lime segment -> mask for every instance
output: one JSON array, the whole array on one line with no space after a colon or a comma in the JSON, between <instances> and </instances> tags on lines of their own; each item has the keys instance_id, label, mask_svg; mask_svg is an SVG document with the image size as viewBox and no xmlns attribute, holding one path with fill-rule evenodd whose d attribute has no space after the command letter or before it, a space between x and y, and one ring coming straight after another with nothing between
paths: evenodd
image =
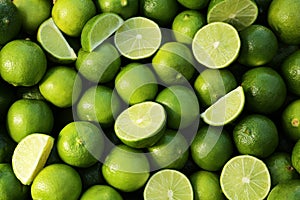
<instances>
[{"instance_id":1,"label":"lime segment","mask_svg":"<svg viewBox=\"0 0 300 200\"><path fill-rule=\"evenodd\" d=\"M16 176L21 182L22 184L26 185L30 185L37 174L41 171L45 164L47 160L53 146L54 140L51 136L44 134L34 133L27 136L19 142L17 146L14 151L12 158L12 164L13 170Z\"/></svg>"},{"instance_id":2,"label":"lime segment","mask_svg":"<svg viewBox=\"0 0 300 200\"><path fill-rule=\"evenodd\" d=\"M237 30L231 25L227 23L221 22L215 22L206 25L199 29L195 35L192 44L192 49L195 57L198 62L209 68L213 68L217 69L226 67L232 63L238 56L241 46L241 42Z\"/></svg>"},{"instance_id":3,"label":"lime segment","mask_svg":"<svg viewBox=\"0 0 300 200\"><path fill-rule=\"evenodd\" d=\"M271 184L271 180L269 172L267 167L264 162L257 158L249 155L242 155L231 158L225 165L221 173L220 180L221 187L223 192L228 199L265 199L270 190Z\"/></svg>"},{"instance_id":4,"label":"lime segment","mask_svg":"<svg viewBox=\"0 0 300 200\"><path fill-rule=\"evenodd\" d=\"M46 51L56 60L63 63L69 63L75 61L77 58L76 54L72 48L70 46L61 32L55 24L52 18L49 18L49 19L43 22L40 26L37 33L37 39L45 51Z\"/></svg>"},{"instance_id":5,"label":"lime segment","mask_svg":"<svg viewBox=\"0 0 300 200\"><path fill-rule=\"evenodd\" d=\"M152 145L159 140L163 133L166 125L166 113L162 105L154 102L145 102L136 104L128 108L121 113L116 119L114 128L117 136L121 139L120 140L129 146L136 148L141 148L148 147Z\"/></svg>"},{"instance_id":6,"label":"lime segment","mask_svg":"<svg viewBox=\"0 0 300 200\"><path fill-rule=\"evenodd\" d=\"M240 86L225 95L218 100L212 105L205 110L201 115L201 116L206 123L213 126L222 126L227 124L233 121L242 111L244 107L245 101L245 97L243 89L241 86Z\"/></svg>"},{"instance_id":7,"label":"lime segment","mask_svg":"<svg viewBox=\"0 0 300 200\"><path fill-rule=\"evenodd\" d=\"M149 57L155 53L158 49L161 43L162 37L161 32L158 25L153 21L149 19L142 17L134 17L125 21L123 25L116 31L115 38L115 45L122 55L130 59L136 60L137 59L141 59Z\"/></svg>"},{"instance_id":8,"label":"lime segment","mask_svg":"<svg viewBox=\"0 0 300 200\"><path fill-rule=\"evenodd\" d=\"M178 171L169 169L164 169L166 170L161 170L152 175L148 181L145 187L143 195L145 200L164 200L168 199L185 200L192 200L193 198L193 190L191 184L189 180L185 175Z\"/></svg>"},{"instance_id":9,"label":"lime segment","mask_svg":"<svg viewBox=\"0 0 300 200\"><path fill-rule=\"evenodd\" d=\"M253 24L256 19L258 15L258 8L255 2L251 0L212 0L208 8L207 21L208 23L217 22L225 22L230 24L234 26L239 31Z\"/></svg>"},{"instance_id":10,"label":"lime segment","mask_svg":"<svg viewBox=\"0 0 300 200\"><path fill-rule=\"evenodd\" d=\"M83 50L90 52L92 51L113 34L124 22L124 20L118 15L114 13L102 13L100 14L95 16L88 21L83 28L81 35L81 43Z\"/></svg>"}]
</instances>

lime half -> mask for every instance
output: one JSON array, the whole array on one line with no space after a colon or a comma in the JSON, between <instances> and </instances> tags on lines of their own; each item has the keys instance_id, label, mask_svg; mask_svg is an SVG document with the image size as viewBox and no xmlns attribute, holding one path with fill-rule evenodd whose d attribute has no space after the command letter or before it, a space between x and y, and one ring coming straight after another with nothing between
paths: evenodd
<instances>
[{"instance_id":1,"label":"lime half","mask_svg":"<svg viewBox=\"0 0 300 200\"><path fill-rule=\"evenodd\" d=\"M12 164L13 170L16 176L21 182L22 184L26 185L30 185L37 174L41 171L45 164L47 160L53 146L54 140L51 136L44 134L34 133L27 136L20 141L14 151L12 158Z\"/></svg>"},{"instance_id":2,"label":"lime half","mask_svg":"<svg viewBox=\"0 0 300 200\"><path fill-rule=\"evenodd\" d=\"M221 173L220 180L221 187L223 192L228 199L243 199L254 200L252 199L260 200L264 199L268 194L270 190L271 184L271 180L269 172L267 167L264 162L257 158L249 155L240 155L235 157L234 157L227 162L223 168Z\"/></svg>"},{"instance_id":3,"label":"lime half","mask_svg":"<svg viewBox=\"0 0 300 200\"><path fill-rule=\"evenodd\" d=\"M95 16L88 21L83 28L81 35L81 43L83 50L90 52L97 48L100 44L108 38L123 24L124 20L118 15L114 13L102 13L100 14Z\"/></svg>"},{"instance_id":4,"label":"lime half","mask_svg":"<svg viewBox=\"0 0 300 200\"><path fill-rule=\"evenodd\" d=\"M226 67L230 65L238 56L240 50L241 44L240 38L238 33L236 29L231 25L227 23L221 22L215 22L206 25L199 29L195 35L192 44L192 50L195 57L198 62L203 65L209 68L213 68L217 69Z\"/></svg>"},{"instance_id":5,"label":"lime half","mask_svg":"<svg viewBox=\"0 0 300 200\"><path fill-rule=\"evenodd\" d=\"M193 191L192 186L189 180L185 175L180 172L176 170L166 169L157 172L151 176L146 185L144 191L143 195L145 200L165 200L169 199L184 200L192 200L193 198Z\"/></svg>"},{"instance_id":6,"label":"lime half","mask_svg":"<svg viewBox=\"0 0 300 200\"><path fill-rule=\"evenodd\" d=\"M201 116L206 123L213 126L222 126L227 124L233 121L242 111L244 107L245 101L245 97L243 89L241 86L239 86L222 97L204 111L201 115Z\"/></svg>"},{"instance_id":7,"label":"lime half","mask_svg":"<svg viewBox=\"0 0 300 200\"><path fill-rule=\"evenodd\" d=\"M209 5L208 9L207 20L208 23L217 22L224 22L228 23L232 25L239 31L249 26L254 23L258 15L258 8L254 0L212 0Z\"/></svg>"},{"instance_id":8,"label":"lime half","mask_svg":"<svg viewBox=\"0 0 300 200\"><path fill-rule=\"evenodd\" d=\"M115 122L114 128L117 136L122 142L129 146L136 148L142 148L151 146L159 140L164 132L166 125L166 113L162 105L158 103L148 101L148 102L139 103L132 106L123 111L117 118Z\"/></svg>"},{"instance_id":9,"label":"lime half","mask_svg":"<svg viewBox=\"0 0 300 200\"><path fill-rule=\"evenodd\" d=\"M161 43L162 35L159 26L153 21L149 19L142 17L134 17L125 21L123 25L116 31L115 38L115 45L122 55L130 59L136 60L145 58L149 57L155 53L158 49Z\"/></svg>"}]
</instances>

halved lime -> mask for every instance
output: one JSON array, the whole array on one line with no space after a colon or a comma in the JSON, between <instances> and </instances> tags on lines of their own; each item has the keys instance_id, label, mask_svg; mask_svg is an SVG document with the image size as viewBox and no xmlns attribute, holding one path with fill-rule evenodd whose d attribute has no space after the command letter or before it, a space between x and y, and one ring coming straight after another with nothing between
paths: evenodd
<instances>
[{"instance_id":1,"label":"halved lime","mask_svg":"<svg viewBox=\"0 0 300 200\"><path fill-rule=\"evenodd\" d=\"M185 200L192 200L193 198L193 191L192 186L188 178L182 173L176 170L169 169L165 169L157 172L151 176L146 185L143 193L144 199L145 200L164 200L168 199Z\"/></svg>"},{"instance_id":2,"label":"halved lime","mask_svg":"<svg viewBox=\"0 0 300 200\"><path fill-rule=\"evenodd\" d=\"M201 116L206 123L213 126L222 126L227 124L233 121L242 111L244 107L245 101L245 97L243 89L241 86L239 86L222 97L204 111L201 115Z\"/></svg>"},{"instance_id":3,"label":"halved lime","mask_svg":"<svg viewBox=\"0 0 300 200\"><path fill-rule=\"evenodd\" d=\"M45 51L49 53L56 61L63 63L70 63L76 60L77 59L77 55L68 43L61 31L58 28L55 24L52 18L49 18L49 19L43 22L40 26L37 33L37 39Z\"/></svg>"},{"instance_id":4,"label":"halved lime","mask_svg":"<svg viewBox=\"0 0 300 200\"><path fill-rule=\"evenodd\" d=\"M54 142L54 138L48 135L39 133L34 133L27 136L20 141L16 147L13 154L12 159L12 165L14 173L19 180L20 180L22 184L26 185L30 185L37 174L41 171L45 164L47 160L53 146Z\"/></svg>"},{"instance_id":5,"label":"halved lime","mask_svg":"<svg viewBox=\"0 0 300 200\"><path fill-rule=\"evenodd\" d=\"M153 21L144 17L132 17L124 22L124 24L116 31L115 36L115 45L122 55L133 60L147 58L154 54L158 49L161 43L162 35L159 26Z\"/></svg>"},{"instance_id":6,"label":"halved lime","mask_svg":"<svg viewBox=\"0 0 300 200\"><path fill-rule=\"evenodd\" d=\"M214 69L223 68L229 66L238 56L240 50L241 44L240 38L238 33L236 29L231 25L227 23L223 22L215 22L206 25L199 29L195 35L192 44L192 50L195 57L198 62L203 65L209 68L216 68Z\"/></svg>"},{"instance_id":7,"label":"halved lime","mask_svg":"<svg viewBox=\"0 0 300 200\"><path fill-rule=\"evenodd\" d=\"M114 128L117 136L122 142L129 146L136 148L142 148L151 146L159 140L164 132L166 125L166 113L163 106L155 102L148 101L136 104L135 104L122 112L117 118L115 122Z\"/></svg>"},{"instance_id":8,"label":"halved lime","mask_svg":"<svg viewBox=\"0 0 300 200\"><path fill-rule=\"evenodd\" d=\"M92 51L113 34L124 22L124 20L118 15L114 13L102 13L95 16L88 21L83 28L81 35L81 43L83 50L90 52Z\"/></svg>"},{"instance_id":9,"label":"halved lime","mask_svg":"<svg viewBox=\"0 0 300 200\"><path fill-rule=\"evenodd\" d=\"M220 180L221 187L223 192L228 199L243 199L254 200L252 199L260 200L264 199L268 194L270 190L271 184L271 180L269 172L267 167L264 162L257 158L253 156L247 155L240 155L234 157L227 162L224 166L221 173Z\"/></svg>"},{"instance_id":10,"label":"halved lime","mask_svg":"<svg viewBox=\"0 0 300 200\"><path fill-rule=\"evenodd\" d=\"M226 22L232 25L239 31L249 26L254 23L258 15L258 8L254 0L212 0L209 5L208 8L207 21L208 23L217 22Z\"/></svg>"}]
</instances>

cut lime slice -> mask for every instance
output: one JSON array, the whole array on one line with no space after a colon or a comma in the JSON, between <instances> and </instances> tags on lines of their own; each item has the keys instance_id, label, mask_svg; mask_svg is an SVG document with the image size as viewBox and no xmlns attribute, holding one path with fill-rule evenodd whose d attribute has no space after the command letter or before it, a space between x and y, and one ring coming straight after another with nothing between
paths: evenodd
<instances>
[{"instance_id":1,"label":"cut lime slice","mask_svg":"<svg viewBox=\"0 0 300 200\"><path fill-rule=\"evenodd\" d=\"M100 14L95 16L88 21L85 25L82 31L81 36L81 43L83 50L90 52L97 48L100 44L112 35L116 30L120 28L120 27L124 22L124 20L118 15L114 13L102 13Z\"/></svg>"},{"instance_id":2,"label":"cut lime slice","mask_svg":"<svg viewBox=\"0 0 300 200\"><path fill-rule=\"evenodd\" d=\"M30 185L36 176L44 166L47 160L53 146L54 140L51 136L44 134L34 133L27 136L20 141L16 147L13 154L12 159L12 164L13 170L16 176L21 182L22 184L26 185Z\"/></svg>"},{"instance_id":3,"label":"cut lime slice","mask_svg":"<svg viewBox=\"0 0 300 200\"><path fill-rule=\"evenodd\" d=\"M221 187L223 192L228 199L240 199L251 200L255 199L260 200L264 199L268 194L270 190L271 185L271 181L270 174L267 167L264 162L257 158L249 155L240 155L235 157L234 157L227 162L224 166L221 173L220 180Z\"/></svg>"},{"instance_id":4,"label":"cut lime slice","mask_svg":"<svg viewBox=\"0 0 300 200\"><path fill-rule=\"evenodd\" d=\"M154 102L145 102L136 104L128 108L121 113L117 118L115 122L114 128L117 136L121 141L129 146L136 148L142 148L151 146L158 141L164 132L166 124L166 113L162 105Z\"/></svg>"},{"instance_id":5,"label":"cut lime slice","mask_svg":"<svg viewBox=\"0 0 300 200\"><path fill-rule=\"evenodd\" d=\"M242 111L244 107L245 101L245 97L244 92L242 86L239 86L222 97L204 111L201 115L201 116L206 123L213 126L222 126L227 124L233 121Z\"/></svg>"},{"instance_id":6,"label":"cut lime slice","mask_svg":"<svg viewBox=\"0 0 300 200\"><path fill-rule=\"evenodd\" d=\"M258 15L258 8L254 0L212 0L208 8L207 21L208 23L217 22L226 22L232 25L239 31L249 26L254 23Z\"/></svg>"},{"instance_id":7,"label":"cut lime slice","mask_svg":"<svg viewBox=\"0 0 300 200\"><path fill-rule=\"evenodd\" d=\"M49 18L49 19L43 22L40 26L38 30L37 37L37 39L45 51L49 53L53 59L54 59L59 62L64 63L70 63L76 60L77 58L76 54L69 44L68 43L64 36L55 24L52 18Z\"/></svg>"},{"instance_id":8,"label":"cut lime slice","mask_svg":"<svg viewBox=\"0 0 300 200\"><path fill-rule=\"evenodd\" d=\"M195 57L198 62L203 65L209 68L216 68L214 69L223 68L229 66L238 56L240 49L241 43L239 35L236 29L231 25L227 23L221 22L215 22L206 25L199 29L195 35L192 44L192 50Z\"/></svg>"},{"instance_id":9,"label":"cut lime slice","mask_svg":"<svg viewBox=\"0 0 300 200\"><path fill-rule=\"evenodd\" d=\"M130 59L136 60L137 59L141 59L149 57L155 53L158 49L161 43L162 35L159 26L153 21L149 19L142 17L134 17L125 21L123 25L116 31L115 38L115 45L122 55Z\"/></svg>"},{"instance_id":10,"label":"cut lime slice","mask_svg":"<svg viewBox=\"0 0 300 200\"><path fill-rule=\"evenodd\" d=\"M193 191L192 186L189 180L185 175L180 172L176 170L169 169L165 169L157 172L151 176L146 185L144 190L143 197L144 195L144 200L164 200L168 199L185 200L192 200L193 198Z\"/></svg>"}]
</instances>

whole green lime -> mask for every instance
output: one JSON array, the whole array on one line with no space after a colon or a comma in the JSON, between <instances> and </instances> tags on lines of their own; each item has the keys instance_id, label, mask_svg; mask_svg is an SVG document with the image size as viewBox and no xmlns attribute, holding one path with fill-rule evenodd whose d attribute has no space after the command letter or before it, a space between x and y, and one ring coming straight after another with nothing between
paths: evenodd
<instances>
[{"instance_id":1,"label":"whole green lime","mask_svg":"<svg viewBox=\"0 0 300 200\"><path fill-rule=\"evenodd\" d=\"M29 40L15 40L8 43L1 49L0 54L0 72L2 79L15 86L32 86L36 84L41 80L44 75L46 71L47 65L47 60L45 54L39 45Z\"/></svg>"},{"instance_id":2,"label":"whole green lime","mask_svg":"<svg viewBox=\"0 0 300 200\"><path fill-rule=\"evenodd\" d=\"M185 7L190 9L199 10L204 8L208 5L209 1L210 0L192 0L194 1L188 0L178 0L179 3Z\"/></svg>"},{"instance_id":3,"label":"whole green lime","mask_svg":"<svg viewBox=\"0 0 300 200\"><path fill-rule=\"evenodd\" d=\"M300 142L299 142L300 140L298 140L295 144L293 148L291 157L292 165L296 170L299 174L300 172Z\"/></svg>"},{"instance_id":4,"label":"whole green lime","mask_svg":"<svg viewBox=\"0 0 300 200\"><path fill-rule=\"evenodd\" d=\"M99 200L97 199L106 200L123 200L123 199L119 192L115 189L114 188L107 185L94 185L86 190L82 195L80 199L81 200Z\"/></svg>"},{"instance_id":5,"label":"whole green lime","mask_svg":"<svg viewBox=\"0 0 300 200\"><path fill-rule=\"evenodd\" d=\"M281 119L282 123L282 127L284 132L288 137L294 141L298 141L299 138L300 140L300 100L295 100L287 105L284 110L283 110Z\"/></svg>"},{"instance_id":6,"label":"whole green lime","mask_svg":"<svg viewBox=\"0 0 300 200\"><path fill-rule=\"evenodd\" d=\"M290 180L290 181L282 183L279 184L274 187L273 187L268 196L267 200L298 200L300 197L300 180Z\"/></svg>"},{"instance_id":7,"label":"whole green lime","mask_svg":"<svg viewBox=\"0 0 300 200\"><path fill-rule=\"evenodd\" d=\"M119 15L124 19L128 19L129 18L137 15L139 10L139 1L135 0L96 0L95 3L100 12L110 12L115 13Z\"/></svg>"}]
</instances>

